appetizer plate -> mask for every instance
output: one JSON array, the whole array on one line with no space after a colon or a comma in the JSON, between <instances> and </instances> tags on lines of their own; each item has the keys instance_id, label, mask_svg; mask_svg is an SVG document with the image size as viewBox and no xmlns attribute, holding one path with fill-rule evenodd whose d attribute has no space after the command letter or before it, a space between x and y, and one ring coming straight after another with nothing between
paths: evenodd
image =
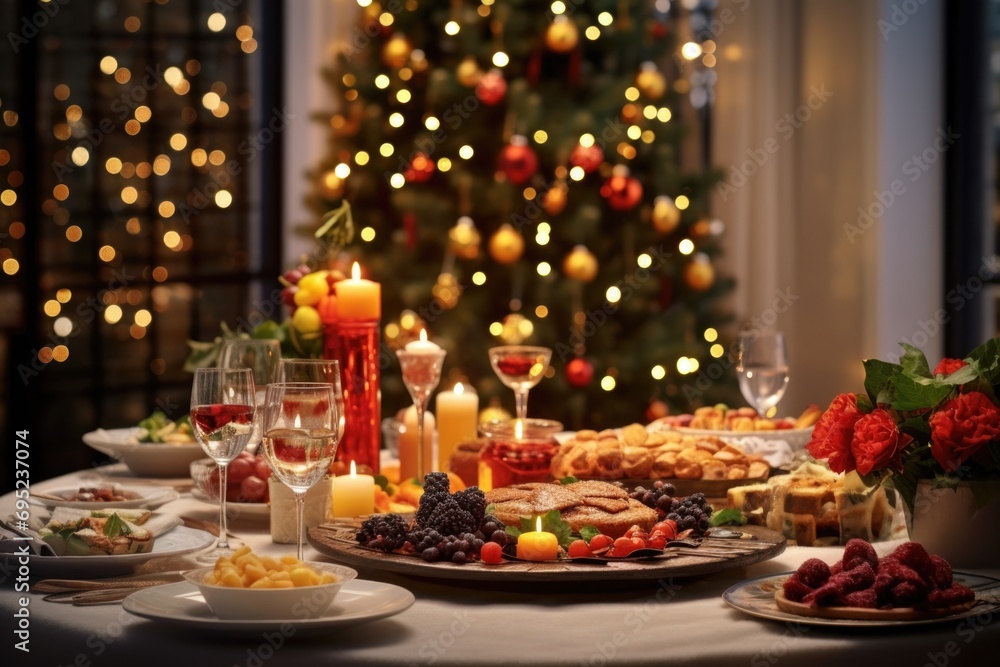
<instances>
[{"instance_id":1,"label":"appetizer plate","mask_svg":"<svg viewBox=\"0 0 1000 667\"><path fill-rule=\"evenodd\" d=\"M137 508L154 509L179 498L179 494L174 489L160 486L122 486L114 485L117 490L136 497L127 500L106 502L102 501L89 501L57 500L47 497L39 497L32 494L29 500L34 504L48 508L61 507L66 507L78 509ZM73 497L81 488L99 486L109 486L105 484L91 484L82 483L73 487L53 489L39 489L47 496Z\"/></svg>"},{"instance_id":2,"label":"appetizer plate","mask_svg":"<svg viewBox=\"0 0 1000 667\"><path fill-rule=\"evenodd\" d=\"M697 429L685 427L674 427L664 424L654 422L647 427L651 432L664 431L674 431L683 435L700 436L712 436L728 441L739 442L741 438L757 437L766 442L775 441L784 441L794 450L803 449L812 437L813 427L802 429L786 429L766 431L742 431Z\"/></svg>"},{"instance_id":3,"label":"appetizer plate","mask_svg":"<svg viewBox=\"0 0 1000 667\"><path fill-rule=\"evenodd\" d=\"M270 517L270 503L242 503L227 501L227 518L230 520L238 520L244 518L262 519ZM218 499L213 499L197 488L193 488L191 491L192 498L202 503L212 505L217 511L220 504Z\"/></svg>"},{"instance_id":4,"label":"appetizer plate","mask_svg":"<svg viewBox=\"0 0 1000 667\"><path fill-rule=\"evenodd\" d=\"M101 429L84 434L82 440L90 447L125 463L131 472L138 476L153 477L190 477L189 467L191 462L206 455L197 442L178 444L152 443L138 443L135 438L141 429L137 427L126 428L105 430Z\"/></svg>"},{"instance_id":5,"label":"appetizer plate","mask_svg":"<svg viewBox=\"0 0 1000 667\"><path fill-rule=\"evenodd\" d=\"M308 530L308 541L319 553L355 568L368 568L426 578L471 581L554 583L596 581L648 581L671 577L697 576L747 566L773 558L783 552L786 544L785 537L777 532L758 526L743 526L738 530L749 535L750 539L713 539L703 542L713 555L696 555L697 549L672 551L669 555L653 559L609 559L608 563L594 564L566 560L555 562L531 562L507 560L497 565L488 565L477 561L459 565L448 562L429 563L416 556L381 552L359 545L354 538L356 528L337 524L324 524Z\"/></svg>"},{"instance_id":6,"label":"appetizer plate","mask_svg":"<svg viewBox=\"0 0 1000 667\"><path fill-rule=\"evenodd\" d=\"M153 550L147 553L110 555L72 556L51 556L29 555L31 577L86 578L93 578L113 576L130 573L135 567L153 559L163 556L175 556L199 551L214 544L217 538L208 532L182 526L178 526L155 538ZM0 564L16 568L21 554L0 554Z\"/></svg>"},{"instance_id":7,"label":"appetizer plate","mask_svg":"<svg viewBox=\"0 0 1000 667\"><path fill-rule=\"evenodd\" d=\"M723 595L724 601L735 609L757 617L775 621L800 623L808 625L844 627L900 627L953 621L985 612L994 612L1000 609L1000 580L964 572L954 572L954 580L976 592L976 602L970 605L954 607L931 616L911 609L902 609L883 611L877 610L841 608L827 608L823 611L782 599L782 584L793 572L786 573L763 576L748 580L729 588ZM805 615L802 608L809 611Z\"/></svg>"},{"instance_id":8,"label":"appetizer plate","mask_svg":"<svg viewBox=\"0 0 1000 667\"><path fill-rule=\"evenodd\" d=\"M344 584L331 605L320 617L313 619L221 620L213 614L196 586L187 582L142 589L128 596L123 603L124 610L141 617L194 629L240 634L256 634L289 624L294 630L294 636L312 635L350 627L392 616L408 609L415 601L413 594L399 586L367 580L354 580Z\"/></svg>"}]
</instances>

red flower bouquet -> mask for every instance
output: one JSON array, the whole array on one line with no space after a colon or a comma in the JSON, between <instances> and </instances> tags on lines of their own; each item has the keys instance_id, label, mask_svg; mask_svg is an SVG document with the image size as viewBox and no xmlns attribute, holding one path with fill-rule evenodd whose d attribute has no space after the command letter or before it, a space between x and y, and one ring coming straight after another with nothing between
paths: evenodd
<instances>
[{"instance_id":1,"label":"red flower bouquet","mask_svg":"<svg viewBox=\"0 0 1000 667\"><path fill-rule=\"evenodd\" d=\"M922 351L903 343L904 353L898 364L877 360L865 360L865 394L838 394L817 423L807 449L814 458L826 460L834 472L856 471L870 487L883 483L896 490L911 509L918 482L922 479L932 480L934 488L954 487L961 481L1000 481L1000 406L997 396L1000 382L1000 338L996 338L975 349L964 359L943 359L932 371Z\"/></svg>"}]
</instances>

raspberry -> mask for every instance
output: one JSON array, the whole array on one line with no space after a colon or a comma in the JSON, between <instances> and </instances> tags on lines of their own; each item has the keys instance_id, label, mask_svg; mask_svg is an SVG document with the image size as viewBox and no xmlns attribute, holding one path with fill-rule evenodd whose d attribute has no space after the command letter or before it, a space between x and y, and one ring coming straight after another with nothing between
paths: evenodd
<instances>
[{"instance_id":1,"label":"raspberry","mask_svg":"<svg viewBox=\"0 0 1000 667\"><path fill-rule=\"evenodd\" d=\"M823 561L815 557L804 562L797 570L797 574L801 582L812 589L818 588L825 583L830 578L831 574L829 566Z\"/></svg>"},{"instance_id":2,"label":"raspberry","mask_svg":"<svg viewBox=\"0 0 1000 667\"><path fill-rule=\"evenodd\" d=\"M936 588L944 590L952 586L953 575L951 566L945 559L933 554L930 558L934 567L934 571L932 581Z\"/></svg>"},{"instance_id":3,"label":"raspberry","mask_svg":"<svg viewBox=\"0 0 1000 667\"><path fill-rule=\"evenodd\" d=\"M784 594L787 599L794 602L802 602L804 597L812 592L812 589L803 583L796 574L788 578L783 585Z\"/></svg>"},{"instance_id":4,"label":"raspberry","mask_svg":"<svg viewBox=\"0 0 1000 667\"><path fill-rule=\"evenodd\" d=\"M928 601L931 607L947 607L964 603L969 602L975 599L975 593L970 589L959 584L953 584L950 586L940 590L932 591L928 596Z\"/></svg>"},{"instance_id":5,"label":"raspberry","mask_svg":"<svg viewBox=\"0 0 1000 667\"><path fill-rule=\"evenodd\" d=\"M860 565L862 561L867 562L874 571L878 566L878 557L874 549L871 544L864 540L855 538L848 541L844 551L843 560L843 565L845 570L851 570Z\"/></svg>"},{"instance_id":6,"label":"raspberry","mask_svg":"<svg viewBox=\"0 0 1000 667\"><path fill-rule=\"evenodd\" d=\"M858 567L831 577L825 584L805 597L803 601L810 604L816 603L821 604L834 602L849 593L871 587L875 580L875 574L868 562L863 562Z\"/></svg>"},{"instance_id":7,"label":"raspberry","mask_svg":"<svg viewBox=\"0 0 1000 667\"><path fill-rule=\"evenodd\" d=\"M849 593L843 596L843 604L850 607L869 608L873 609L878 607L878 597L874 589L870 587L865 589Z\"/></svg>"}]
</instances>

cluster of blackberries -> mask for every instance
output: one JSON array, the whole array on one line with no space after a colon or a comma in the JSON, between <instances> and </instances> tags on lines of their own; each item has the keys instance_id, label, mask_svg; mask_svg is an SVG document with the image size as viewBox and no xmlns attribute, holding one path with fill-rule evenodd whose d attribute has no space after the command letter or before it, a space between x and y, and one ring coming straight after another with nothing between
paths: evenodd
<instances>
[{"instance_id":1,"label":"cluster of blackberries","mask_svg":"<svg viewBox=\"0 0 1000 667\"><path fill-rule=\"evenodd\" d=\"M401 548L408 541L409 527L406 522L399 514L385 514L371 517L364 522L355 537L359 543L372 548L388 552Z\"/></svg>"},{"instance_id":2,"label":"cluster of blackberries","mask_svg":"<svg viewBox=\"0 0 1000 667\"><path fill-rule=\"evenodd\" d=\"M679 530L693 529L697 532L702 533L710 527L710 519L713 511L703 493L696 493L690 496L682 498L676 497L676 487L672 484L659 480L654 483L652 488L648 489L642 486L638 486L629 494L631 498L639 501L651 508L656 510L661 519L670 519L675 521Z\"/></svg>"}]
</instances>

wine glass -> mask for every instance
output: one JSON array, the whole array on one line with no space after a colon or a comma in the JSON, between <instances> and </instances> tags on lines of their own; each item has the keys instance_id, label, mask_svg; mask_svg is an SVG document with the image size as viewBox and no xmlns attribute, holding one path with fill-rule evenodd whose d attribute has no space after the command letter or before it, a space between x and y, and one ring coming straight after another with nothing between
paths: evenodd
<instances>
[{"instance_id":1,"label":"wine glass","mask_svg":"<svg viewBox=\"0 0 1000 667\"><path fill-rule=\"evenodd\" d=\"M219 470L220 508L220 522L219 539L214 550L197 558L202 563L214 563L219 557L231 555L234 551L230 547L227 539L226 502L227 471L229 463L245 449L253 430L255 409L254 404L255 386L252 373L249 369L198 368L195 372L192 390L190 415L193 432L203 450L217 463Z\"/></svg>"},{"instance_id":2,"label":"wine glass","mask_svg":"<svg viewBox=\"0 0 1000 667\"><path fill-rule=\"evenodd\" d=\"M335 360L317 359L280 359L276 381L281 382L310 382L327 383L332 385L339 415L338 424L338 442L343 438L345 423L345 414L339 362Z\"/></svg>"},{"instance_id":3,"label":"wine glass","mask_svg":"<svg viewBox=\"0 0 1000 667\"><path fill-rule=\"evenodd\" d=\"M531 388L538 384L550 362L552 353L551 348L513 345L489 348L489 357L493 369L503 384L514 390L516 399L516 415L518 419L526 419L528 393Z\"/></svg>"},{"instance_id":4,"label":"wine glass","mask_svg":"<svg viewBox=\"0 0 1000 667\"><path fill-rule=\"evenodd\" d=\"M741 392L750 405L763 417L778 404L785 392L789 380L787 354L784 336L780 331L760 332L753 331L740 333L738 340L738 353L737 370Z\"/></svg>"},{"instance_id":5,"label":"wine glass","mask_svg":"<svg viewBox=\"0 0 1000 667\"><path fill-rule=\"evenodd\" d=\"M339 440L338 432L339 416L333 385L328 383L281 382L267 385L263 423L263 453L274 475L295 493L297 525L297 558L301 561L303 557L304 511L306 492L324 477L335 457Z\"/></svg>"},{"instance_id":6,"label":"wine glass","mask_svg":"<svg viewBox=\"0 0 1000 667\"><path fill-rule=\"evenodd\" d=\"M255 422L253 431L247 448L251 453L255 453L261 441L261 431L260 418L266 386L277 378L278 365L281 360L279 340L273 339L229 339L224 342L221 348L217 365L220 368L244 368L251 369L256 388L255 404L258 418Z\"/></svg>"},{"instance_id":7,"label":"wine glass","mask_svg":"<svg viewBox=\"0 0 1000 667\"><path fill-rule=\"evenodd\" d=\"M446 355L446 351L435 345L426 341L426 334L422 331L420 341L409 343L406 348L395 351L400 363L403 380L414 403L417 415L417 476L421 481L428 472L424 458L424 425L426 405L431 394L439 384L443 361Z\"/></svg>"}]
</instances>

